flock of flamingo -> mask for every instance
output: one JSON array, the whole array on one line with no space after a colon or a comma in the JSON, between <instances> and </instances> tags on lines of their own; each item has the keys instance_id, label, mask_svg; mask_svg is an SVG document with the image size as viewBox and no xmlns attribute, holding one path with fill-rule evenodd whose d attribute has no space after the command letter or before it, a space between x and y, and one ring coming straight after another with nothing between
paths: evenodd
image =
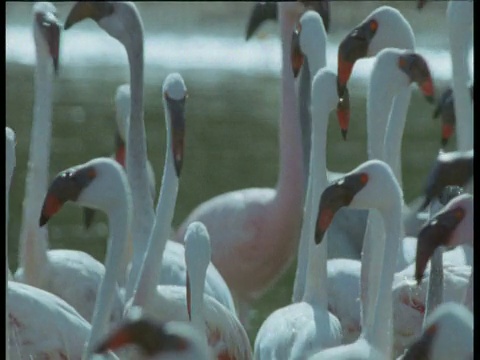
<instances>
[{"instance_id":1,"label":"flock of flamingo","mask_svg":"<svg viewBox=\"0 0 480 360\"><path fill-rule=\"evenodd\" d=\"M44 2L33 5L33 31L36 49L36 59L33 119L20 240L19 267L12 276L7 264L6 295L6 342L8 359L86 359L98 357L140 359L473 359L473 94L466 62L473 22L473 1L450 1L446 11L452 62L452 89L441 98L434 115L443 117L442 144L456 132L458 151L440 152L418 201L409 205L403 201L401 157L402 137L413 84L417 85L428 102L433 102L434 86L426 59L415 51L415 36L409 23L397 9L381 5L344 37L338 48L338 73L325 69L327 34L330 21L328 1L256 3L247 28L247 40L265 19L278 19L282 48L280 128L280 169L276 188L249 188L218 195L195 208L175 233L171 227L183 164L187 86L179 73L166 76L161 91L167 133L165 162L158 203L154 209L155 179L147 157L144 118L144 28L134 2L78 2L73 6L63 26L66 30L88 17L125 47L130 71L130 83L119 87L116 96L118 130L114 158L97 158L62 171L48 182L52 108L52 84L57 73L61 26L54 5ZM343 137L347 135L350 115L348 81L357 59L375 57L367 93L368 160L344 175L326 170L326 131L330 112L335 109ZM65 249L48 250L47 223L68 201L84 208L88 224L95 209L108 216L109 234L104 264L84 252ZM291 305L274 310L262 324L252 345L247 335L250 304L275 283L297 255L298 262ZM8 199L10 182L15 166L15 132L6 126L6 223L8 227ZM338 257L327 256L327 246L344 251Z\"/></svg>"}]
</instances>

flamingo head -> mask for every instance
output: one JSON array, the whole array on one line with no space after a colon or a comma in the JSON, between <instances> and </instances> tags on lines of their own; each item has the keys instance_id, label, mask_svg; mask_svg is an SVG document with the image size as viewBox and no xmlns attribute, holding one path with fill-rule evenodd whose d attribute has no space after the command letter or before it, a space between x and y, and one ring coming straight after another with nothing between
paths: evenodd
<instances>
[{"instance_id":1,"label":"flamingo head","mask_svg":"<svg viewBox=\"0 0 480 360\"><path fill-rule=\"evenodd\" d=\"M246 30L246 40L249 40L261 25L268 20L277 20L278 16L278 6L277 2L268 1L266 2L256 2L250 14ZM322 18L325 28L328 33L330 21L330 17L329 0L322 0L320 1L298 1L288 6L289 13L298 18L302 13L309 9L317 12Z\"/></svg>"},{"instance_id":2,"label":"flamingo head","mask_svg":"<svg viewBox=\"0 0 480 360\"><path fill-rule=\"evenodd\" d=\"M112 159L106 158L98 158L81 165L70 168L59 173L52 182L48 190L43 204L39 222L40 226L45 225L53 215L57 213L67 201L75 202L82 206L108 211L113 208L120 206L125 206L125 203L120 204L121 198L121 188L128 189L128 182L125 174L120 165Z\"/></svg>"},{"instance_id":3,"label":"flamingo head","mask_svg":"<svg viewBox=\"0 0 480 360\"><path fill-rule=\"evenodd\" d=\"M304 60L304 56L311 57L315 56L319 58L325 57L326 33L322 20L319 14L312 10L307 10L300 18L292 34L291 49L291 61L294 77L297 77Z\"/></svg>"},{"instance_id":4,"label":"flamingo head","mask_svg":"<svg viewBox=\"0 0 480 360\"><path fill-rule=\"evenodd\" d=\"M464 187L473 179L473 151L469 151L467 152L458 152L440 153L433 167L428 176L424 192L425 199L419 210L422 211L427 207L434 198L439 197L443 190L447 186L457 186Z\"/></svg>"},{"instance_id":5,"label":"flamingo head","mask_svg":"<svg viewBox=\"0 0 480 360\"><path fill-rule=\"evenodd\" d=\"M55 74L58 74L59 61L60 39L60 31L61 25L56 14L56 9L54 5L48 2L38 2L33 6L34 26L34 37L37 49L37 51L47 54L51 57Z\"/></svg>"},{"instance_id":6,"label":"flamingo head","mask_svg":"<svg viewBox=\"0 0 480 360\"><path fill-rule=\"evenodd\" d=\"M414 49L414 35L410 25L399 11L389 6L381 6L373 11L370 15L350 32L346 36L341 42L338 49L338 68L337 89L339 97L342 97L345 88L352 72L355 62L360 59L367 57L374 56L383 49L389 47L393 47L403 49Z\"/></svg>"},{"instance_id":7,"label":"flamingo head","mask_svg":"<svg viewBox=\"0 0 480 360\"><path fill-rule=\"evenodd\" d=\"M85 19L89 18L93 20L110 35L122 43L127 49L134 43L143 47L143 42L137 38L139 34L143 37L143 27L140 16L134 2L120 2L108 1L98 2L80 1L75 4L68 15L64 25L65 31L75 24Z\"/></svg>"},{"instance_id":8,"label":"flamingo head","mask_svg":"<svg viewBox=\"0 0 480 360\"><path fill-rule=\"evenodd\" d=\"M170 129L171 133L170 136L175 169L178 177L180 176L183 162L184 141L185 135L185 103L188 96L185 83L181 75L177 73L173 73L168 75L163 84L163 100L166 113L167 129Z\"/></svg>"},{"instance_id":9,"label":"flamingo head","mask_svg":"<svg viewBox=\"0 0 480 360\"><path fill-rule=\"evenodd\" d=\"M432 79L428 65L424 58L420 55L413 52L408 51L398 57L398 66L400 70L406 74L411 82L417 83L428 102L433 103L434 101L434 88Z\"/></svg>"},{"instance_id":10,"label":"flamingo head","mask_svg":"<svg viewBox=\"0 0 480 360\"><path fill-rule=\"evenodd\" d=\"M418 236L416 255L415 276L418 284L421 280L428 261L433 254L436 248L440 246L453 247L465 243L469 243L473 244L473 197L469 194L462 194L454 198L424 226L422 228Z\"/></svg>"},{"instance_id":11,"label":"flamingo head","mask_svg":"<svg viewBox=\"0 0 480 360\"><path fill-rule=\"evenodd\" d=\"M397 205L397 199L402 197L401 189L391 169L385 162L378 160L369 160L360 165L342 178L338 179L326 188L321 196L315 236L316 243L319 244L322 240L325 232L332 221L337 211L342 207L347 206L358 209L369 209L374 208L381 210Z\"/></svg>"}]
</instances>

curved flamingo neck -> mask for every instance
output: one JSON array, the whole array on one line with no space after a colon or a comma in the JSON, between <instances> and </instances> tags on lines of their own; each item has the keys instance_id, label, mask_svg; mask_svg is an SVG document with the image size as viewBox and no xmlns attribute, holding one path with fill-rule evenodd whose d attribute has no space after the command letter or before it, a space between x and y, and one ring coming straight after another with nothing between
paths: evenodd
<instances>
[{"instance_id":1,"label":"curved flamingo neck","mask_svg":"<svg viewBox=\"0 0 480 360\"><path fill-rule=\"evenodd\" d=\"M106 333L108 328L115 291L118 273L121 268L121 262L127 242L127 237L130 230L131 211L126 188L123 188L123 195L121 190L114 206L111 206L107 213L109 221L109 229L110 233L105 262L105 273L99 288L92 318L92 325L88 341L87 341L82 358L85 359L92 354L93 348Z\"/></svg>"},{"instance_id":2,"label":"curved flamingo neck","mask_svg":"<svg viewBox=\"0 0 480 360\"><path fill-rule=\"evenodd\" d=\"M303 202L304 180L304 172L302 158L301 130L299 121L293 74L289 65L290 63L291 36L293 31L294 20L280 5L279 22L280 22L282 46L282 90L279 138L280 152L280 163L279 176L277 186L277 199L280 208L284 209L288 208L290 212L297 207L300 211Z\"/></svg>"},{"instance_id":3,"label":"curved flamingo neck","mask_svg":"<svg viewBox=\"0 0 480 360\"><path fill-rule=\"evenodd\" d=\"M146 137L143 114L144 105L143 101L144 83L143 28L142 22L137 13L138 18L134 28L129 31L130 36L125 45L130 66L130 77L131 97L130 120L128 134L126 163L127 173L132 192L133 204L133 214L132 231L134 251L130 276L127 282L126 294L127 298L131 296L145 252L154 220L153 201L149 192L149 184L147 170L147 160Z\"/></svg>"},{"instance_id":4,"label":"curved flamingo neck","mask_svg":"<svg viewBox=\"0 0 480 360\"><path fill-rule=\"evenodd\" d=\"M33 286L41 286L45 273L45 268L48 263L47 253L48 245L48 236L47 227L39 228L38 223L38 218L48 186L49 157L50 153L52 105L53 79L53 68L48 53L40 49L40 45L36 43L36 63L34 75L34 108L30 142L28 168L25 183L25 195L23 203L20 239L19 265L23 268L23 282Z\"/></svg>"},{"instance_id":5,"label":"curved flamingo neck","mask_svg":"<svg viewBox=\"0 0 480 360\"><path fill-rule=\"evenodd\" d=\"M166 156L161 188L159 198L157 205L155 222L150 234L148 245L139 273L134 295L134 305L143 306L148 303L155 296L157 284L159 283L162 266L162 257L169 234L173 218L178 189L179 181L174 166L174 161L171 144L170 117L165 105L165 113L167 128L167 137Z\"/></svg>"},{"instance_id":6,"label":"curved flamingo neck","mask_svg":"<svg viewBox=\"0 0 480 360\"><path fill-rule=\"evenodd\" d=\"M320 289L325 287L327 280L326 266L327 258L327 238L323 239L322 244L318 245L313 244L315 224L317 217L321 193L328 184L326 162L326 136L328 125L328 108L326 102L321 99L315 99L312 109L312 126L309 174L302 227L298 255L297 270L294 285L294 302L299 301L303 295L303 300L310 302L316 299L327 308L327 300L326 293Z\"/></svg>"},{"instance_id":7,"label":"curved flamingo neck","mask_svg":"<svg viewBox=\"0 0 480 360\"><path fill-rule=\"evenodd\" d=\"M402 186L402 171L401 162L402 140L409 106L411 97L411 89L409 85L399 91L395 98L394 98L391 110L386 129L384 141L385 156L385 160L390 166L400 186Z\"/></svg>"},{"instance_id":8,"label":"curved flamingo neck","mask_svg":"<svg viewBox=\"0 0 480 360\"><path fill-rule=\"evenodd\" d=\"M460 2L456 1L450 1L447 8L447 16L449 31L449 36L450 50L452 65L452 77L454 97L454 103L455 115L457 123L456 129L457 137L457 146L458 150L465 151L473 148L473 104L469 92L468 84L470 83L468 69L468 58L469 42L473 17L473 2L469 1Z\"/></svg>"},{"instance_id":9,"label":"curved flamingo neck","mask_svg":"<svg viewBox=\"0 0 480 360\"><path fill-rule=\"evenodd\" d=\"M398 194L392 194L392 204L381 211L384 222L385 235L385 243L383 251L383 257L382 266L380 270L380 280L378 292L375 303L375 319L372 330L373 338L368 339L374 347L381 350L381 352L390 358L392 350L393 327L392 326L392 292L391 288L396 267L391 265L396 263L398 247L402 236L402 223L401 219L402 199Z\"/></svg>"}]
</instances>

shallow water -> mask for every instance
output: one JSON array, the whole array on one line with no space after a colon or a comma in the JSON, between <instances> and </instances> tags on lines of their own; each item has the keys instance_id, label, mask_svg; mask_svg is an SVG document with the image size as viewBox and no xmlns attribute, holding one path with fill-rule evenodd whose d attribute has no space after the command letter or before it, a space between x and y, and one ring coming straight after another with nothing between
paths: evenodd
<instances>
[{"instance_id":1,"label":"shallow water","mask_svg":"<svg viewBox=\"0 0 480 360\"><path fill-rule=\"evenodd\" d=\"M280 51L275 24L267 24L260 31L260 35L247 44L243 39L246 19L252 3L170 3L154 4L140 3L138 7L145 22L145 120L148 139L148 154L155 171L158 192L163 169L165 136L161 92L162 81L169 72L180 71L188 88L186 145L184 162L173 226L177 226L197 204L223 192L248 187L275 186L278 169L278 124L280 85ZM114 94L117 86L128 81L127 59L121 45L104 33L90 20L62 34L61 69L55 84L52 149L49 172L52 177L61 170L99 156L110 156L114 143ZM6 48L6 124L16 132L17 163L11 188L8 255L11 270L17 267L17 247L32 117L34 52L30 26L31 4L7 3ZM401 9L417 35L417 47L430 65L438 94L445 87L451 71L443 2L429 2L420 14L412 2L383 1L358 3L332 2L332 30L328 48L328 67L336 70L336 49L341 38L376 6L387 4ZM440 125L431 119L433 108L414 89L404 134L402 155L405 199L409 201L419 194L431 165L439 149ZM356 65L351 82L352 117L347 142L342 141L338 126L332 113L328 131L327 159L329 170L348 171L366 159L365 104L366 80L371 69L372 60L362 60ZM50 247L79 249L88 252L103 261L108 230L105 216L97 214L96 223L89 231L83 230L81 210L71 205L67 205L49 224ZM252 341L263 320L274 310L290 302L294 271L293 266L272 290L253 305L255 310L250 333ZM73 3L60 3L58 7L59 18L64 20ZM455 150L455 139L451 139L446 150Z\"/></svg>"}]
</instances>

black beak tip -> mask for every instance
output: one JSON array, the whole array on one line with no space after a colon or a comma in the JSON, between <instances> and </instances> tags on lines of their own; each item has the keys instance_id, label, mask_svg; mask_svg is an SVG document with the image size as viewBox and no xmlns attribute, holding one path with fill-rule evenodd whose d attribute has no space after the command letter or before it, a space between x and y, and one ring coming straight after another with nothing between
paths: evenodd
<instances>
[{"instance_id":1,"label":"black beak tip","mask_svg":"<svg viewBox=\"0 0 480 360\"><path fill-rule=\"evenodd\" d=\"M318 245L322 242L324 234L324 232L320 231L316 231L315 234L315 244Z\"/></svg>"},{"instance_id":2,"label":"black beak tip","mask_svg":"<svg viewBox=\"0 0 480 360\"><path fill-rule=\"evenodd\" d=\"M448 143L448 139L449 138L443 137L442 136L441 143L442 148L446 147L446 146Z\"/></svg>"},{"instance_id":3,"label":"black beak tip","mask_svg":"<svg viewBox=\"0 0 480 360\"><path fill-rule=\"evenodd\" d=\"M49 216L46 215L42 213L39 220L39 226L42 227L49 221Z\"/></svg>"},{"instance_id":4,"label":"black beak tip","mask_svg":"<svg viewBox=\"0 0 480 360\"><path fill-rule=\"evenodd\" d=\"M435 99L433 95L426 95L425 97L428 103L429 102L430 104L434 104L435 103Z\"/></svg>"},{"instance_id":5,"label":"black beak tip","mask_svg":"<svg viewBox=\"0 0 480 360\"><path fill-rule=\"evenodd\" d=\"M346 129L341 129L341 132L343 140L345 141L347 140L347 136L348 130Z\"/></svg>"},{"instance_id":6,"label":"black beak tip","mask_svg":"<svg viewBox=\"0 0 480 360\"><path fill-rule=\"evenodd\" d=\"M182 160L175 160L175 169L177 177L179 178L181 174L182 166L183 163Z\"/></svg>"},{"instance_id":7,"label":"black beak tip","mask_svg":"<svg viewBox=\"0 0 480 360\"><path fill-rule=\"evenodd\" d=\"M340 84L337 78L337 94L339 98L343 98L345 91L346 86Z\"/></svg>"},{"instance_id":8,"label":"black beak tip","mask_svg":"<svg viewBox=\"0 0 480 360\"><path fill-rule=\"evenodd\" d=\"M89 229L93 221L95 214L95 210L88 208L84 208L84 216L83 221L85 229Z\"/></svg>"}]
</instances>

